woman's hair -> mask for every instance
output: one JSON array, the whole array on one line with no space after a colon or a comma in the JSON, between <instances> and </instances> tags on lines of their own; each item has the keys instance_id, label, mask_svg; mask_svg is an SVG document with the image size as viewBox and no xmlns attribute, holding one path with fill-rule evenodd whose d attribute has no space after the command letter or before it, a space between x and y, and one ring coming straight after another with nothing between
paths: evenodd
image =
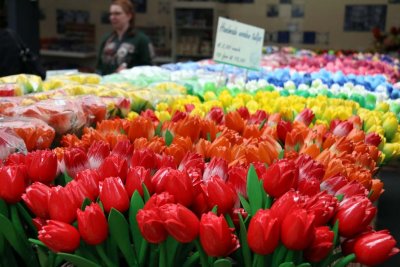
<instances>
[{"instance_id":1,"label":"woman's hair","mask_svg":"<svg viewBox=\"0 0 400 267\"><path fill-rule=\"evenodd\" d=\"M134 22L135 10L134 5L131 0L113 0L111 3L111 5L117 5L121 7L125 13L133 15L130 21L130 26L132 27L134 26Z\"/></svg>"}]
</instances>

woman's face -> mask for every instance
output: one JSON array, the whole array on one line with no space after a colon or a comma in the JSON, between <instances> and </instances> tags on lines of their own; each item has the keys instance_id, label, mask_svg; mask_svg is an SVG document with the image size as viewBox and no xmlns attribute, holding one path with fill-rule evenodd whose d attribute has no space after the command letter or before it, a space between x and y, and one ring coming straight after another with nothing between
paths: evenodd
<instances>
[{"instance_id":1,"label":"woman's face","mask_svg":"<svg viewBox=\"0 0 400 267\"><path fill-rule=\"evenodd\" d=\"M129 24L132 17L132 14L125 13L121 6L117 5L111 5L110 8L110 21L112 25L115 30L123 29Z\"/></svg>"}]
</instances>

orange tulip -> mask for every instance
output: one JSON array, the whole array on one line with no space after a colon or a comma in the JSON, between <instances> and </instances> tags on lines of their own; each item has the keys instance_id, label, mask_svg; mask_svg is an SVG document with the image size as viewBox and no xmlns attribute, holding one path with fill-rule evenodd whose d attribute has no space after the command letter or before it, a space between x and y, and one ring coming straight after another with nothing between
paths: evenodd
<instances>
[{"instance_id":1,"label":"orange tulip","mask_svg":"<svg viewBox=\"0 0 400 267\"><path fill-rule=\"evenodd\" d=\"M235 131L241 134L243 131L245 126L245 122L238 112L236 111L232 111L234 112L229 112L229 113L225 115L225 123L226 127Z\"/></svg>"},{"instance_id":2,"label":"orange tulip","mask_svg":"<svg viewBox=\"0 0 400 267\"><path fill-rule=\"evenodd\" d=\"M379 179L372 179L371 191L372 189L373 191L369 198L370 198L371 202L372 202L376 201L385 190L383 189L384 183Z\"/></svg>"}]
</instances>

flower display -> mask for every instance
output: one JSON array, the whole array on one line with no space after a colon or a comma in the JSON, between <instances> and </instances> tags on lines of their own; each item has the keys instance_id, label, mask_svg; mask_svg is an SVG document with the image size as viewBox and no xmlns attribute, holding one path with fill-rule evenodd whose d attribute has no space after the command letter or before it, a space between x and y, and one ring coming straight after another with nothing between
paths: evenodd
<instances>
[{"instance_id":1,"label":"flower display","mask_svg":"<svg viewBox=\"0 0 400 267\"><path fill-rule=\"evenodd\" d=\"M0 142L0 253L7 261L31 266L71 264L75 266L234 266L344 266L352 261L367 265L377 265L399 253L395 238L386 230L374 230L372 223L377 213L375 203L386 190L378 175L379 167L400 157L400 140L398 90L392 82L399 77L396 62L376 63L370 58L352 58L341 55L286 54L276 58L280 63L266 71L273 55L264 55L263 70L248 72L247 83L233 77L242 70L228 66L223 74L227 81L224 85L214 82L200 83L193 70L206 68L211 74L220 66L210 61L192 64L191 81L181 78L182 85L166 82L180 77L179 66L145 67L126 71L125 81L137 80L128 84L114 83L118 76L99 77L87 75L68 77L58 89L57 77L44 81L38 95L26 95L0 101L0 114L29 116L28 121L40 120L52 129L57 142L52 144L45 134L41 142L32 131L20 126L7 128L7 134L20 142ZM65 105L52 106L60 96L65 97ZM280 69L281 59L290 63L288 69ZM316 67L322 63L327 66L323 71ZM22 142L26 147L20 150L15 147ZM84 95L94 92L98 97ZM158 78L162 83L152 83Z\"/></svg>"}]
</instances>

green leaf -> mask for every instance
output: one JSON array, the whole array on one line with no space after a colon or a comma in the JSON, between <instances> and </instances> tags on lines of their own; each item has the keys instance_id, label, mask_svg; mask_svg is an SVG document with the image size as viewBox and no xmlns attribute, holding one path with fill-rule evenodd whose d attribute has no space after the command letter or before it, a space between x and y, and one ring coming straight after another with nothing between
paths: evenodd
<instances>
[{"instance_id":1,"label":"green leaf","mask_svg":"<svg viewBox=\"0 0 400 267\"><path fill-rule=\"evenodd\" d=\"M311 267L312 265L310 263L306 262L304 263L302 263L296 266L297 267Z\"/></svg>"},{"instance_id":2,"label":"green leaf","mask_svg":"<svg viewBox=\"0 0 400 267\"><path fill-rule=\"evenodd\" d=\"M262 190L263 196L263 205L264 209L270 209L270 208L272 204L272 198L267 194L265 190ZM263 183L261 180L261 186L263 189Z\"/></svg>"},{"instance_id":3,"label":"green leaf","mask_svg":"<svg viewBox=\"0 0 400 267\"><path fill-rule=\"evenodd\" d=\"M218 206L216 205L212 208L211 212L215 213L216 215L218 211Z\"/></svg>"},{"instance_id":4,"label":"green leaf","mask_svg":"<svg viewBox=\"0 0 400 267\"><path fill-rule=\"evenodd\" d=\"M64 182L65 182L64 186L70 182L71 180L72 182L72 178L66 173L68 172L64 172L63 174Z\"/></svg>"},{"instance_id":5,"label":"green leaf","mask_svg":"<svg viewBox=\"0 0 400 267\"><path fill-rule=\"evenodd\" d=\"M275 250L273 254L272 263L271 267L278 267L281 262L282 262L285 257L287 250L287 248L282 244L280 244Z\"/></svg>"},{"instance_id":6,"label":"green leaf","mask_svg":"<svg viewBox=\"0 0 400 267\"><path fill-rule=\"evenodd\" d=\"M162 134L161 135L162 127L162 122L159 122L155 130L155 134L156 136L160 136L161 138Z\"/></svg>"},{"instance_id":7,"label":"green leaf","mask_svg":"<svg viewBox=\"0 0 400 267\"><path fill-rule=\"evenodd\" d=\"M122 127L120 130L120 133L126 135L126 133L124 129ZM121 117L121 116L120 115L120 117Z\"/></svg>"},{"instance_id":8,"label":"green leaf","mask_svg":"<svg viewBox=\"0 0 400 267\"><path fill-rule=\"evenodd\" d=\"M0 214L1 214L8 218L9 216L8 206L4 200L0 198Z\"/></svg>"},{"instance_id":9,"label":"green leaf","mask_svg":"<svg viewBox=\"0 0 400 267\"><path fill-rule=\"evenodd\" d=\"M343 194L340 194L335 196L338 200L340 202L343 200L344 196Z\"/></svg>"},{"instance_id":10,"label":"green leaf","mask_svg":"<svg viewBox=\"0 0 400 267\"><path fill-rule=\"evenodd\" d=\"M37 254L40 266L45 267L43 266L48 266L48 257L47 250L45 250L45 249L41 247L37 247Z\"/></svg>"},{"instance_id":11,"label":"green leaf","mask_svg":"<svg viewBox=\"0 0 400 267\"><path fill-rule=\"evenodd\" d=\"M249 202L251 210L251 215L254 215L258 210L262 208L262 192L263 188L260 185L260 183L257 174L253 165L254 164L251 164L248 172L247 179L247 190Z\"/></svg>"},{"instance_id":12,"label":"green leaf","mask_svg":"<svg viewBox=\"0 0 400 267\"><path fill-rule=\"evenodd\" d=\"M87 206L89 206L90 205L92 201L88 198L85 198L81 206L81 210L84 211L86 207Z\"/></svg>"},{"instance_id":13,"label":"green leaf","mask_svg":"<svg viewBox=\"0 0 400 267\"><path fill-rule=\"evenodd\" d=\"M372 194L373 196L374 191L375 190L371 189L367 197L367 198L371 198Z\"/></svg>"},{"instance_id":14,"label":"green leaf","mask_svg":"<svg viewBox=\"0 0 400 267\"><path fill-rule=\"evenodd\" d=\"M144 197L144 203L146 203L150 198L150 194L145 184L143 183L142 182L142 186Z\"/></svg>"},{"instance_id":15,"label":"green leaf","mask_svg":"<svg viewBox=\"0 0 400 267\"><path fill-rule=\"evenodd\" d=\"M18 213L17 206L15 205L10 205L11 217L11 221L13 224L14 228L17 232L18 235L25 240L26 239L26 235L23 227L20 220Z\"/></svg>"},{"instance_id":16,"label":"green leaf","mask_svg":"<svg viewBox=\"0 0 400 267\"><path fill-rule=\"evenodd\" d=\"M292 262L285 262L283 263L282 263L278 266L281 267L295 267L295 264Z\"/></svg>"},{"instance_id":17,"label":"green leaf","mask_svg":"<svg viewBox=\"0 0 400 267\"><path fill-rule=\"evenodd\" d=\"M336 220L334 225L332 229L332 230L334 233L334 242L333 240L334 247L336 245L339 240L338 228L339 226L339 220Z\"/></svg>"},{"instance_id":18,"label":"green leaf","mask_svg":"<svg viewBox=\"0 0 400 267\"><path fill-rule=\"evenodd\" d=\"M145 240L143 240L141 244L139 255L139 266L145 266L146 260L147 252L149 245L149 243Z\"/></svg>"},{"instance_id":19,"label":"green leaf","mask_svg":"<svg viewBox=\"0 0 400 267\"><path fill-rule=\"evenodd\" d=\"M130 206L129 211L129 222L130 230L134 244L135 249L136 251L136 255L138 255L140 251L139 251L141 247L141 244L144 240L140 232L136 218L138 211L144 207L144 203L142 198L137 190L136 189L131 198Z\"/></svg>"},{"instance_id":20,"label":"green leaf","mask_svg":"<svg viewBox=\"0 0 400 267\"><path fill-rule=\"evenodd\" d=\"M235 228L235 226L231 217L229 214L225 214L224 216L226 221L227 221L229 227L231 228Z\"/></svg>"},{"instance_id":21,"label":"green leaf","mask_svg":"<svg viewBox=\"0 0 400 267\"><path fill-rule=\"evenodd\" d=\"M73 254L65 253L57 253L58 256L78 267L99 267L101 266L91 261L79 256Z\"/></svg>"},{"instance_id":22,"label":"green leaf","mask_svg":"<svg viewBox=\"0 0 400 267\"><path fill-rule=\"evenodd\" d=\"M354 253L352 253L341 259L332 266L337 267L344 267L348 265L348 264L356 259L356 257Z\"/></svg>"},{"instance_id":23,"label":"green leaf","mask_svg":"<svg viewBox=\"0 0 400 267\"><path fill-rule=\"evenodd\" d=\"M230 260L226 259L219 259L215 261L213 266L216 267L230 267L232 266L232 262Z\"/></svg>"},{"instance_id":24,"label":"green leaf","mask_svg":"<svg viewBox=\"0 0 400 267\"><path fill-rule=\"evenodd\" d=\"M164 243L166 244L167 252L167 266L175 266L174 262L176 255L177 250L180 243L170 236L169 235L167 239Z\"/></svg>"},{"instance_id":25,"label":"green leaf","mask_svg":"<svg viewBox=\"0 0 400 267\"><path fill-rule=\"evenodd\" d=\"M200 259L200 255L198 251L197 251L191 255L185 262L183 265L183 267L191 267L196 265L197 267L198 263L199 259Z\"/></svg>"},{"instance_id":26,"label":"green leaf","mask_svg":"<svg viewBox=\"0 0 400 267\"><path fill-rule=\"evenodd\" d=\"M242 217L240 213L237 215L239 216L240 232L239 237L240 239L241 249L244 260L245 267L251 267L251 263L252 261L251 257L251 253L250 249L248 245L247 238L247 230Z\"/></svg>"},{"instance_id":27,"label":"green leaf","mask_svg":"<svg viewBox=\"0 0 400 267\"><path fill-rule=\"evenodd\" d=\"M31 215L28 212L24 206L24 205L20 204L22 203L20 202L16 204L19 213L27 224L33 233L35 237L36 235L37 237L37 230L35 226L33 224Z\"/></svg>"},{"instance_id":28,"label":"green leaf","mask_svg":"<svg viewBox=\"0 0 400 267\"><path fill-rule=\"evenodd\" d=\"M260 124L258 128L258 130L262 130L262 129L267 121L267 119L263 119L263 120Z\"/></svg>"},{"instance_id":29,"label":"green leaf","mask_svg":"<svg viewBox=\"0 0 400 267\"><path fill-rule=\"evenodd\" d=\"M14 249L21 257L27 265L28 266L38 266L38 264L31 248L28 243L27 240L20 236L14 227L12 222L7 218L4 215L0 214L0 230L6 239Z\"/></svg>"},{"instance_id":30,"label":"green leaf","mask_svg":"<svg viewBox=\"0 0 400 267\"><path fill-rule=\"evenodd\" d=\"M4 254L5 256L5 238L1 232L0 233L0 259ZM1 260L0 262L1 263ZM0 265L1 267L1 264Z\"/></svg>"},{"instance_id":31,"label":"green leaf","mask_svg":"<svg viewBox=\"0 0 400 267\"><path fill-rule=\"evenodd\" d=\"M283 148L279 153L278 158L279 159L283 159L284 158L284 154L285 152Z\"/></svg>"},{"instance_id":32,"label":"green leaf","mask_svg":"<svg viewBox=\"0 0 400 267\"><path fill-rule=\"evenodd\" d=\"M211 141L211 136L210 132L207 132L206 137L207 135L207 140L211 142L212 140Z\"/></svg>"},{"instance_id":33,"label":"green leaf","mask_svg":"<svg viewBox=\"0 0 400 267\"><path fill-rule=\"evenodd\" d=\"M27 240L33 244L46 248L48 247L41 241L36 239L30 238Z\"/></svg>"},{"instance_id":34,"label":"green leaf","mask_svg":"<svg viewBox=\"0 0 400 267\"><path fill-rule=\"evenodd\" d=\"M250 205L246 199L239 193L239 198L242 205L245 210L248 214L251 214L251 209Z\"/></svg>"},{"instance_id":35,"label":"green leaf","mask_svg":"<svg viewBox=\"0 0 400 267\"><path fill-rule=\"evenodd\" d=\"M173 140L174 137L173 137L172 133L168 130L166 130L165 137L165 142L166 146L170 146L172 144Z\"/></svg>"},{"instance_id":36,"label":"green leaf","mask_svg":"<svg viewBox=\"0 0 400 267\"><path fill-rule=\"evenodd\" d=\"M216 132L216 137L217 139L220 135L221 137L222 132L218 132L217 134Z\"/></svg>"},{"instance_id":37,"label":"green leaf","mask_svg":"<svg viewBox=\"0 0 400 267\"><path fill-rule=\"evenodd\" d=\"M112 208L108 218L110 233L111 237L114 239L125 258L129 266L132 267L137 265L137 260L134 253L130 243L129 234L129 227L127 222L123 215L116 209Z\"/></svg>"}]
</instances>

